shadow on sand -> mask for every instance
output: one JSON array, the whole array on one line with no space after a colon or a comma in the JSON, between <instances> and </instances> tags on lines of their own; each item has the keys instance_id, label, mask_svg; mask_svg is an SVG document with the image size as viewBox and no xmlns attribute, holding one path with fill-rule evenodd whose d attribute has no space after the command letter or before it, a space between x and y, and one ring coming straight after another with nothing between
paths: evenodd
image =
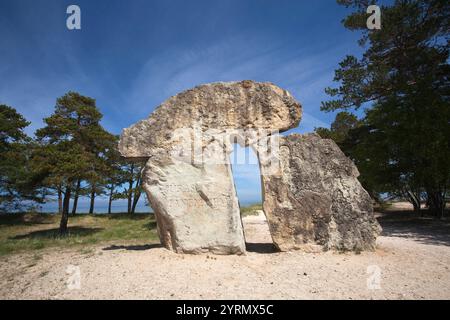
<instances>
[{"instance_id":1,"label":"shadow on sand","mask_svg":"<svg viewBox=\"0 0 450 320\"><path fill-rule=\"evenodd\" d=\"M156 243L155 244L137 245L112 245L108 247L102 249L106 251L117 250L143 251L159 248L163 248L162 244ZM264 254L276 253L278 251L274 245L270 243L246 243L246 248L248 252L252 252Z\"/></svg>"},{"instance_id":2,"label":"shadow on sand","mask_svg":"<svg viewBox=\"0 0 450 320\"><path fill-rule=\"evenodd\" d=\"M448 219L441 220L430 217L421 217L409 211L391 211L382 213L378 220L383 229L382 236L397 237L410 239L425 244L450 246L450 220Z\"/></svg>"},{"instance_id":3,"label":"shadow on sand","mask_svg":"<svg viewBox=\"0 0 450 320\"><path fill-rule=\"evenodd\" d=\"M156 244L136 245L112 245L108 247L103 248L103 250L107 251L116 250L123 250L140 251L149 250L157 248L162 248L162 245L158 243L154 243Z\"/></svg>"},{"instance_id":4,"label":"shadow on sand","mask_svg":"<svg viewBox=\"0 0 450 320\"><path fill-rule=\"evenodd\" d=\"M19 235L8 238L13 240L30 239L51 239L60 238L59 228L53 228L51 229L41 230L30 232L26 234ZM103 228L90 228L75 226L68 228L67 235L68 236L83 237L88 236L103 230Z\"/></svg>"},{"instance_id":5,"label":"shadow on sand","mask_svg":"<svg viewBox=\"0 0 450 320\"><path fill-rule=\"evenodd\" d=\"M248 243L247 241L246 246L246 250L249 252L259 253L264 254L268 254L280 252L278 251L274 244L270 243Z\"/></svg>"}]
</instances>

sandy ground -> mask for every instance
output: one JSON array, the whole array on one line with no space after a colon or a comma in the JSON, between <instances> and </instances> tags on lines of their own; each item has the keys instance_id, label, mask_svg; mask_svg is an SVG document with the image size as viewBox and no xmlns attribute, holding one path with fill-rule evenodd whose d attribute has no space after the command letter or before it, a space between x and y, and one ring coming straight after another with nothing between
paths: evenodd
<instances>
[{"instance_id":1,"label":"sandy ground","mask_svg":"<svg viewBox=\"0 0 450 320\"><path fill-rule=\"evenodd\" d=\"M157 245L137 246L105 245L96 247L91 251L70 250L44 251L40 259L32 254L15 255L0 259L0 298L5 299L202 299L432 299L437 298L450 299L450 234L448 226L443 229L432 224L424 226L401 224L394 221L382 222L384 233L379 238L377 252L365 252L361 254L342 254L330 252L312 253L295 252L291 253L273 253L267 226L263 216L244 218L249 253L245 256L179 255L166 250Z\"/></svg>"}]
</instances>

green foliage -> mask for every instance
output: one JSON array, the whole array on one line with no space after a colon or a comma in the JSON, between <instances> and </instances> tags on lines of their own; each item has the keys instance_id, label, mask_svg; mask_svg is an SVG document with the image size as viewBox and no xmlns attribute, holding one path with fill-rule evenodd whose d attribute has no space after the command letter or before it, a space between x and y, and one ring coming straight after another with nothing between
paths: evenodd
<instances>
[{"instance_id":1,"label":"green foliage","mask_svg":"<svg viewBox=\"0 0 450 320\"><path fill-rule=\"evenodd\" d=\"M123 178L124 188L123 192L116 194L116 198L127 199L128 205L128 213L134 213L137 204L139 200L142 193L142 185L141 172L145 165L145 161L133 161L131 162L122 162L120 167L121 173L121 178Z\"/></svg>"},{"instance_id":2,"label":"green foliage","mask_svg":"<svg viewBox=\"0 0 450 320\"><path fill-rule=\"evenodd\" d=\"M84 180L89 181L92 197L102 192L103 174L108 171L105 159L106 150L111 147L112 136L99 124L102 116L96 106L94 99L86 97L74 92L70 92L57 99L55 110L51 116L44 119L46 126L36 131L36 135L39 146L35 149L32 159L35 175L41 178L41 184L64 193L61 226L61 234L66 232L70 199L73 189L78 197L79 181Z\"/></svg>"},{"instance_id":3,"label":"green foliage","mask_svg":"<svg viewBox=\"0 0 450 320\"><path fill-rule=\"evenodd\" d=\"M29 152L31 145L31 140L23 130L30 124L15 109L5 105L0 105L0 205L0 211L14 210L23 207L23 200L38 200L34 190L29 188L29 183L30 169L28 164Z\"/></svg>"},{"instance_id":4,"label":"green foliage","mask_svg":"<svg viewBox=\"0 0 450 320\"><path fill-rule=\"evenodd\" d=\"M106 189L110 199L110 205L113 200L120 199L127 199L128 203L127 213L134 213L137 203L139 200L142 193L142 186L141 171L146 161L128 161L122 158L117 148L119 137L110 135L109 137L104 138L105 147L104 160L104 167L105 171L101 172L103 178L103 184ZM118 187L123 185L123 187L119 192Z\"/></svg>"},{"instance_id":5,"label":"green foliage","mask_svg":"<svg viewBox=\"0 0 450 320\"><path fill-rule=\"evenodd\" d=\"M263 210L262 205L262 204L258 203L260 204L253 204L248 206L242 207L240 209L241 216L245 217L246 216L258 215L258 210Z\"/></svg>"},{"instance_id":6,"label":"green foliage","mask_svg":"<svg viewBox=\"0 0 450 320\"><path fill-rule=\"evenodd\" d=\"M358 120L356 116L348 112L339 112L336 116L335 121L331 125L331 129L323 128L315 128L315 132L319 134L322 138L334 140L338 145L342 146L348 138L350 131L356 129L362 125L361 121Z\"/></svg>"},{"instance_id":7,"label":"green foliage","mask_svg":"<svg viewBox=\"0 0 450 320\"><path fill-rule=\"evenodd\" d=\"M102 136L106 134L99 123L102 116L95 106L95 100L85 97L73 92L69 93L58 99L56 104L55 111L50 117L44 119L46 126L36 131L36 136L41 147L35 152L35 163L46 175L46 180L50 187L61 186L72 186L73 182L81 176L84 178L92 174L93 166L96 162L97 156L94 151L98 148Z\"/></svg>"},{"instance_id":8,"label":"green foliage","mask_svg":"<svg viewBox=\"0 0 450 320\"><path fill-rule=\"evenodd\" d=\"M382 100L387 97L413 93L418 96L422 90L430 86L434 80L440 81L440 85L444 84L448 74L448 66L447 61L448 55L449 7L448 1L442 0L420 1L395 1L394 6L382 6L382 30L367 30L365 22L368 16L365 12L367 1L339 1L343 5L355 7L356 11L344 19L344 25L351 30L359 30L363 33L362 44L370 44L360 60L353 56L348 56L340 63L340 67L336 70L334 80L342 84L337 88L327 88L326 93L339 99L328 101L322 103L322 110L329 111L345 108L359 108L366 102ZM435 89L445 89L441 87Z\"/></svg>"},{"instance_id":9,"label":"green foliage","mask_svg":"<svg viewBox=\"0 0 450 320\"><path fill-rule=\"evenodd\" d=\"M0 105L0 152L7 151L10 145L15 142L23 142L28 139L27 135L22 130L27 127L30 123L21 115L13 108L5 105Z\"/></svg>"},{"instance_id":10,"label":"green foliage","mask_svg":"<svg viewBox=\"0 0 450 320\"><path fill-rule=\"evenodd\" d=\"M361 43L366 49L362 57L347 56L340 64L333 79L341 85L336 88L327 88L325 92L335 99L322 103L322 110L327 111L365 107L365 116L360 125L348 131L344 139L338 134L339 130L317 129L318 133L336 140L350 157L356 162L361 173L361 178L374 192L389 192L395 194L414 194L413 198L420 199L421 192L425 191L438 210L443 213L445 195L450 184L450 119L449 96L450 89L448 60L449 56L449 44L448 40L450 8L448 1L439 0L421 1L395 1L392 6L382 6L382 30L368 30L365 25L367 1L341 0L337 2L356 10L342 22L348 29L362 31ZM342 123L341 119L336 119L336 123Z\"/></svg>"},{"instance_id":11,"label":"green foliage","mask_svg":"<svg viewBox=\"0 0 450 320\"><path fill-rule=\"evenodd\" d=\"M42 201L54 201L54 195L58 195L61 217L61 234L67 227L70 199L73 199L72 213L76 213L76 204L80 196L89 196L91 200L90 212L93 212L95 197L102 194L108 194L110 201L110 213L112 200L123 198L128 199L128 212L133 213L142 192L140 173L144 163L124 161L117 149L118 138L105 130L100 123L102 115L96 106L95 100L75 92L70 92L57 99L53 114L44 119L45 126L36 131L34 142L22 131L29 123L11 107L0 105L0 148L2 155L0 162L0 208L8 212L23 205L23 200Z\"/></svg>"}]
</instances>

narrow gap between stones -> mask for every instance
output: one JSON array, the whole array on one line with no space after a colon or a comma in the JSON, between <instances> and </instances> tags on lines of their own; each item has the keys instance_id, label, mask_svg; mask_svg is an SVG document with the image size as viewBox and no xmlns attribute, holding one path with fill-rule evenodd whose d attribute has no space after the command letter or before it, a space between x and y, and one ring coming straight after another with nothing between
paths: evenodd
<instances>
[{"instance_id":1,"label":"narrow gap between stones","mask_svg":"<svg viewBox=\"0 0 450 320\"><path fill-rule=\"evenodd\" d=\"M246 244L246 250L250 252L265 253L271 253L276 251L274 246L265 214L262 208L262 194L261 177L259 163L257 156L251 147L241 147L238 143L234 143L233 147L233 151L230 155L230 160L234 183L239 203Z\"/></svg>"}]
</instances>

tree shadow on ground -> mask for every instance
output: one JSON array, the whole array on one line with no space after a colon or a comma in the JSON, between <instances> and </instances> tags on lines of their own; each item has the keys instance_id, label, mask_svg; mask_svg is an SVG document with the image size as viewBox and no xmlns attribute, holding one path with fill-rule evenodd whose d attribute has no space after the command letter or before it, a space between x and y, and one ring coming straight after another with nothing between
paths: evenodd
<instances>
[{"instance_id":1,"label":"tree shadow on ground","mask_svg":"<svg viewBox=\"0 0 450 320\"><path fill-rule=\"evenodd\" d=\"M59 229L57 228L53 228L51 229L41 230L30 232L26 234L19 235L8 238L12 240L31 239L51 239L60 238ZM76 226L68 227L68 231L66 236L71 237L75 236L82 237L88 236L103 230L103 228L89 228Z\"/></svg>"},{"instance_id":2,"label":"tree shadow on ground","mask_svg":"<svg viewBox=\"0 0 450 320\"><path fill-rule=\"evenodd\" d=\"M24 226L28 226L48 224L53 224L53 216L49 214L42 214L36 215L38 214L15 213L9 213L7 214L0 214L0 226L13 226L17 225Z\"/></svg>"},{"instance_id":3,"label":"tree shadow on ground","mask_svg":"<svg viewBox=\"0 0 450 320\"><path fill-rule=\"evenodd\" d=\"M157 248L162 248L162 245L158 243L154 243L156 244L135 245L112 245L108 247L103 248L104 251L117 250L123 250L140 251L149 250Z\"/></svg>"},{"instance_id":4,"label":"tree shadow on ground","mask_svg":"<svg viewBox=\"0 0 450 320\"><path fill-rule=\"evenodd\" d=\"M154 215L150 213L131 213L133 214L127 213L111 213L113 214L108 214L102 215L109 219L118 220L138 220L149 219L153 219Z\"/></svg>"},{"instance_id":5,"label":"tree shadow on ground","mask_svg":"<svg viewBox=\"0 0 450 320\"><path fill-rule=\"evenodd\" d=\"M147 223L143 226L146 228L150 230L153 230L157 228L157 224L156 221L151 221Z\"/></svg>"},{"instance_id":6,"label":"tree shadow on ground","mask_svg":"<svg viewBox=\"0 0 450 320\"><path fill-rule=\"evenodd\" d=\"M246 246L246 251L249 252L259 253L263 254L267 254L276 253L280 251L275 247L275 245L271 243L248 243L247 241Z\"/></svg>"},{"instance_id":7,"label":"tree shadow on ground","mask_svg":"<svg viewBox=\"0 0 450 320\"><path fill-rule=\"evenodd\" d=\"M425 244L450 246L450 220L447 219L441 220L426 216L418 216L410 211L386 211L388 212L383 212L381 216L377 218L383 229L382 236L397 237L409 239Z\"/></svg>"},{"instance_id":8,"label":"tree shadow on ground","mask_svg":"<svg viewBox=\"0 0 450 320\"><path fill-rule=\"evenodd\" d=\"M154 244L136 245L112 245L108 247L102 249L106 251L117 250L121 250L142 251L149 250L157 248L164 248L159 242ZM275 253L279 252L273 244L269 243L246 243L246 250L249 252L259 253L266 254Z\"/></svg>"}]
</instances>

